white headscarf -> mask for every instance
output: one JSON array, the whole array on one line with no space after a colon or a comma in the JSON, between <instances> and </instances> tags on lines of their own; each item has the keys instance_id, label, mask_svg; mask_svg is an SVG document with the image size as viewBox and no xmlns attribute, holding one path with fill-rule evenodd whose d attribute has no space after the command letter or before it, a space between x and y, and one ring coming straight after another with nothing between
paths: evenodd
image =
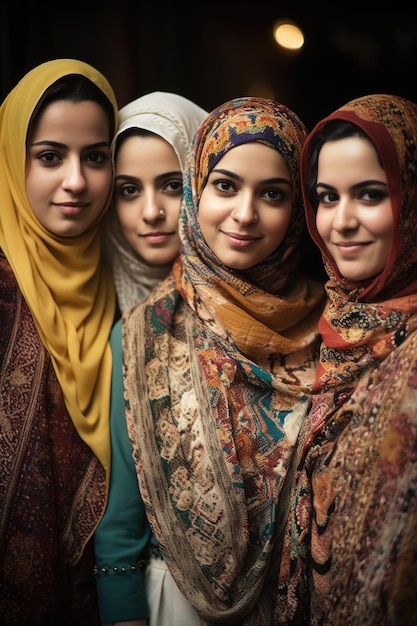
<instances>
[{"instance_id":1,"label":"white headscarf","mask_svg":"<svg viewBox=\"0 0 417 626\"><path fill-rule=\"evenodd\" d=\"M184 172L187 150L200 123L207 115L207 111L184 97L174 93L156 91L145 95L125 105L120 111L120 123L112 145L113 156L119 135L130 128L144 129L152 132L164 139L172 146L178 158L182 172ZM114 207L109 218L107 234L107 249L113 269L113 276L120 309L122 313L131 306L145 299L155 285L169 273L172 263L160 265L150 265L136 253L124 237Z\"/></svg>"}]
</instances>

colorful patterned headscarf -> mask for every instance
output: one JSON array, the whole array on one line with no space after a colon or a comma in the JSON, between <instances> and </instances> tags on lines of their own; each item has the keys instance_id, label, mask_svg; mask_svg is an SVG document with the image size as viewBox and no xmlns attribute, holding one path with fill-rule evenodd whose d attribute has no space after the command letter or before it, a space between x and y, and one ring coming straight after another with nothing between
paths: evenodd
<instances>
[{"instance_id":1,"label":"colorful patterned headscarf","mask_svg":"<svg viewBox=\"0 0 417 626\"><path fill-rule=\"evenodd\" d=\"M417 577L415 532L417 500L416 447L417 237L417 105L397 96L377 94L354 99L318 123L307 139L302 156L302 171L308 228L323 254L329 278L326 287L328 301L319 323L322 342L311 409L302 427L299 438L298 467L283 552L277 620L283 624L405 624L415 620L415 593ZM315 135L330 120L346 120L360 127L369 137L376 148L386 175L393 216L392 242L386 268L377 276L364 282L351 282L342 277L317 230L315 210L307 196L307 182L311 160L310 146Z\"/></svg>"},{"instance_id":2,"label":"colorful patterned headscarf","mask_svg":"<svg viewBox=\"0 0 417 626\"><path fill-rule=\"evenodd\" d=\"M127 420L141 492L152 528L177 584L207 623L271 626L280 540L276 533L277 521L285 515L287 475L299 429L304 417L316 366L318 336L315 328L324 302L324 287L297 272L297 244L303 223L303 217L297 165L306 130L295 114L275 101L247 97L233 100L216 109L202 122L189 153L185 175L184 197L180 214L182 251L170 275L153 293L147 302L125 313L123 327ZM211 168L229 149L250 141L261 141L282 154L290 169L293 188L293 213L286 237L271 256L250 270L238 272L221 264L203 240L198 223L198 203Z\"/></svg>"},{"instance_id":3,"label":"colorful patterned headscarf","mask_svg":"<svg viewBox=\"0 0 417 626\"><path fill-rule=\"evenodd\" d=\"M91 66L78 60L59 59L44 63L27 73L5 99L0 109L0 246L12 268L20 288L33 316L42 341L49 353L65 398L67 408L80 435L92 449L107 469L110 459L109 422L109 392L111 372L111 357L108 339L114 315L115 299L111 276L101 264L100 253L99 218L87 232L72 238L56 237L42 227L34 215L27 196L25 179L26 137L32 113L47 88L60 78L70 74L78 74L88 78L99 87L113 107L115 127L118 122L118 108L114 93L106 78Z\"/></svg>"},{"instance_id":4,"label":"colorful patterned headscarf","mask_svg":"<svg viewBox=\"0 0 417 626\"><path fill-rule=\"evenodd\" d=\"M205 266L204 278L213 285L220 279L241 289L240 277L219 263L218 259L205 243L200 231L197 216L200 197L209 175L212 170L225 153L234 147L248 142L259 141L271 147L282 155L290 171L293 193L293 211L290 225L284 240L274 253L254 268L244 271L248 284L245 294L251 291L251 283L271 293L281 294L289 282L289 274L298 266L299 256L299 242L304 223L303 207L299 180L299 157L306 133L306 128L298 117L286 107L272 100L253 98L236 99L215 109L200 127L195 137L184 181L184 204L181 216L181 230L184 256L187 262L187 271L192 277L195 271L197 281L201 273L201 260Z\"/></svg>"}]
</instances>

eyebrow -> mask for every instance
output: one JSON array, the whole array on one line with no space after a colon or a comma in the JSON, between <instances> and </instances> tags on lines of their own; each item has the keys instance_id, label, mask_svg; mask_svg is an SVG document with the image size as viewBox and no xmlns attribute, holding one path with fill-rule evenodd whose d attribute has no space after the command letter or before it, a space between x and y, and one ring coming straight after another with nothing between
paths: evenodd
<instances>
[{"instance_id":1,"label":"eyebrow","mask_svg":"<svg viewBox=\"0 0 417 626\"><path fill-rule=\"evenodd\" d=\"M359 189L365 186L374 185L384 186L387 187L387 183L383 181L371 179L369 180L362 181L360 182L355 184L350 187L353 190ZM331 190L335 189L337 188L333 186L325 183L319 182L316 183L316 188L320 187Z\"/></svg>"},{"instance_id":2,"label":"eyebrow","mask_svg":"<svg viewBox=\"0 0 417 626\"><path fill-rule=\"evenodd\" d=\"M44 145L45 146L60 148L66 149L68 146L62 143L50 140L42 140L42 141L31 143L30 147L40 146ZM99 142L85 146L84 145L84 149L93 149L105 147L110 147L110 143L106 141L101 141L103 142Z\"/></svg>"},{"instance_id":3,"label":"eyebrow","mask_svg":"<svg viewBox=\"0 0 417 626\"><path fill-rule=\"evenodd\" d=\"M240 182L243 182L243 178L233 172L227 170L221 169L213 169L211 173L217 173L225 175L231 178ZM267 179L260 181L264 184L273 184L275 183L288 184L290 187L292 182L285 178L276 177L276 178Z\"/></svg>"},{"instance_id":4,"label":"eyebrow","mask_svg":"<svg viewBox=\"0 0 417 626\"><path fill-rule=\"evenodd\" d=\"M178 176L178 177L182 178L183 176L182 172L179 170L177 171L167 172L157 176L155 178L156 181L164 180L170 178ZM116 176L115 175L115 180L120 180L140 182L140 178L139 178L135 176L124 174L120 174Z\"/></svg>"}]
</instances>

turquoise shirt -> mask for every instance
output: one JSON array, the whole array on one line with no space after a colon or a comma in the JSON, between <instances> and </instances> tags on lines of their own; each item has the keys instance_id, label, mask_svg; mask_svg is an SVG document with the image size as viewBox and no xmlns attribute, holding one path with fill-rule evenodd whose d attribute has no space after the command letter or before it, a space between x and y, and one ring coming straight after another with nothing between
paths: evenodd
<instances>
[{"instance_id":1,"label":"turquoise shirt","mask_svg":"<svg viewBox=\"0 0 417 626\"><path fill-rule=\"evenodd\" d=\"M149 613L144 584L143 568L138 562L147 558L151 541L151 531L146 518L143 502L140 496L135 468L126 423L124 405L122 365L122 319L114 325L111 335L111 344L113 358L110 419L111 423L111 441L112 459L108 503L103 517L95 533L95 547L97 570L97 585L101 620L101 624L138 619L148 619Z\"/></svg>"}]
</instances>

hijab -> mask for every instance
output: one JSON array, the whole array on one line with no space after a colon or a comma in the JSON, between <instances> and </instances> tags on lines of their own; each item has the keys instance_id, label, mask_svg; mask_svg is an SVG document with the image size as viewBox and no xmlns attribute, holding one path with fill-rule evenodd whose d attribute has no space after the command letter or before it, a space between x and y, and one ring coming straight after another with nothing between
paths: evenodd
<instances>
[{"instance_id":1,"label":"hijab","mask_svg":"<svg viewBox=\"0 0 417 626\"><path fill-rule=\"evenodd\" d=\"M353 100L318 123L309 136L304 149L301 162L303 181L309 168L310 147L313 136L322 128L326 121L338 119L353 122L366 133L377 149L387 180L387 184L393 212L393 231L388 260L383 271L377 276L361 282L351 282L342 277L317 230L315 210L305 193L307 224L312 237L320 248L329 278L326 287L328 302L319 326L324 342L317 378L317 388L326 388L335 384L352 387L364 368L369 368L371 363L387 355L412 330L406 326L413 323L410 318L417 308L417 221L414 216L417 198L417 105L403 98L384 94L375 94Z\"/></svg>"},{"instance_id":2,"label":"hijab","mask_svg":"<svg viewBox=\"0 0 417 626\"><path fill-rule=\"evenodd\" d=\"M189 152L184 178L184 192L180 215L181 252L169 276L154 291L147 302L126 312L123 319L124 371L128 426L141 492L152 528L177 585L207 623L271 624L272 598L276 592L274 570L280 545L275 526L285 507L284 484L314 375L318 344L317 323L324 300L324 288L298 272L298 241L304 222L298 165L306 130L300 119L284 105L268 99L245 97L232 100L215 109L200 125ZM198 221L198 204L210 171L225 153L238 145L258 140L283 155L291 176L293 211L284 240L269 257L251 269L238 271L223 265L203 240Z\"/></svg>"},{"instance_id":3,"label":"hijab","mask_svg":"<svg viewBox=\"0 0 417 626\"><path fill-rule=\"evenodd\" d=\"M247 97L230 101L214 110L200 127L195 137L184 184L184 201L180 218L180 233L182 241L182 254L174 269L182 285L181 294L196 311L196 300L191 300L187 292L188 284L195 284L206 304L211 299L211 308L216 310L216 316L242 351L255 358L274 351L288 354L303 346L308 329L316 329L314 316L309 319L305 312L310 306L314 308L321 299L321 290L318 284L296 275L300 257L300 239L305 220L300 185L298 156L301 152L306 130L300 119L288 108L272 100ZM258 141L280 152L288 166L293 187L293 208L290 224L283 240L274 252L258 265L241 272L232 270L220 262L204 240L199 227L198 212L199 199L211 171L224 154L234 147L251 141Z\"/></svg>"},{"instance_id":4,"label":"hijab","mask_svg":"<svg viewBox=\"0 0 417 626\"><path fill-rule=\"evenodd\" d=\"M27 196L25 180L26 148L26 136L33 111L47 88L60 78L70 74L81 74L96 84L109 100L114 110L114 122L117 127L118 117L117 102L111 86L101 73L86 63L71 59L57 59L44 63L28 72L7 96L0 109L0 245L10 265L31 312L42 342L49 353L71 417L79 434L95 453L105 468L109 466L110 451L109 434L109 392L111 372L111 357L108 340L115 309L115 297L110 277L100 261L99 219L86 232L71 238L58 237L46 230L35 217Z\"/></svg>"},{"instance_id":5,"label":"hijab","mask_svg":"<svg viewBox=\"0 0 417 626\"><path fill-rule=\"evenodd\" d=\"M184 171L187 149L199 124L207 114L207 112L183 96L173 93L157 91L142 96L123 107L120 111L120 123L112 145L113 159L119 138L125 131L136 128L151 131L169 143L175 151L182 172ZM172 267L172 263L157 265L150 264L140 257L125 239L114 206L109 215L109 222L106 231L107 249L112 264L114 281L120 309L123 313L128 307L143 300L157 283L166 277Z\"/></svg>"}]
</instances>

